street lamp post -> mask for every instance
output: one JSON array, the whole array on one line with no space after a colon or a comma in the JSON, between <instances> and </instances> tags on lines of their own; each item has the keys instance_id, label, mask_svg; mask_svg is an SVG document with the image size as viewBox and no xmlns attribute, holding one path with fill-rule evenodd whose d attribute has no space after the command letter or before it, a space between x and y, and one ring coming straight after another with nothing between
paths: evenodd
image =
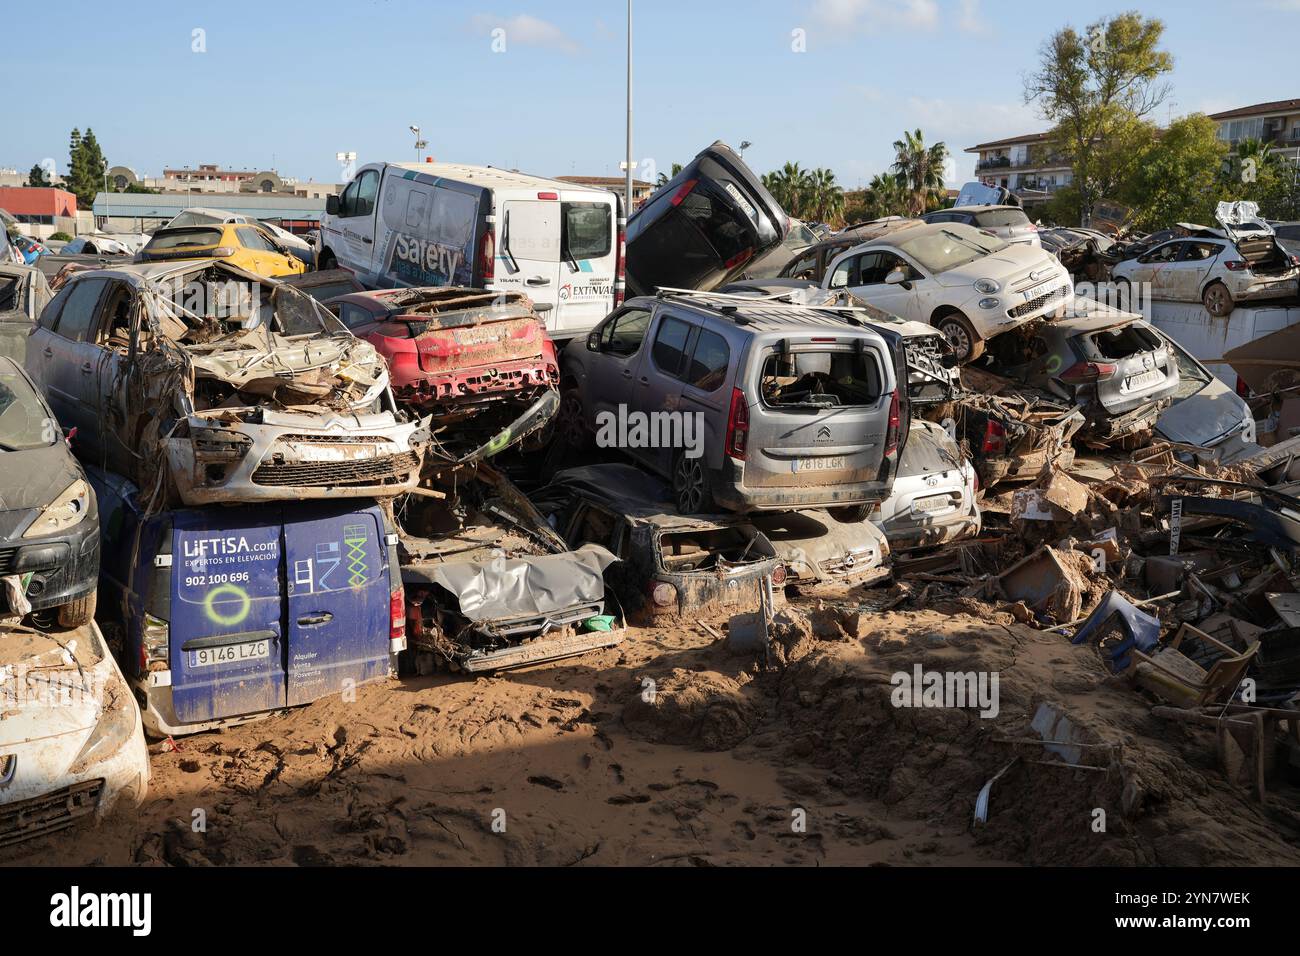
<instances>
[{"instance_id":1,"label":"street lamp post","mask_svg":"<svg viewBox=\"0 0 1300 956\"><path fill-rule=\"evenodd\" d=\"M627 0L627 89L626 120L626 152L625 163L626 171L624 216L631 216L633 209L633 184L634 178L633 145L633 97L632 50L632 0Z\"/></svg>"},{"instance_id":2,"label":"street lamp post","mask_svg":"<svg viewBox=\"0 0 1300 956\"><path fill-rule=\"evenodd\" d=\"M428 145L426 141L420 138L420 128L412 124L409 128L415 137L414 150L415 148L415 161L419 163L421 151L425 149Z\"/></svg>"}]
</instances>

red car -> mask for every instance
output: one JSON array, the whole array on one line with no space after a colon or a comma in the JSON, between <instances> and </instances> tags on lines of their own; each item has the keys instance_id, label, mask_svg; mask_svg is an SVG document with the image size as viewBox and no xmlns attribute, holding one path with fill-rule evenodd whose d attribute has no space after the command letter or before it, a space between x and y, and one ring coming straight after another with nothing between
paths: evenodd
<instances>
[{"instance_id":1,"label":"red car","mask_svg":"<svg viewBox=\"0 0 1300 956\"><path fill-rule=\"evenodd\" d=\"M398 402L432 418L436 436L444 445L480 442L511 426L520 416L550 393L558 397L559 370L556 351L527 295L460 287L430 287L381 290L340 295L323 303L356 335L370 342L388 360L392 388Z\"/></svg>"}]
</instances>

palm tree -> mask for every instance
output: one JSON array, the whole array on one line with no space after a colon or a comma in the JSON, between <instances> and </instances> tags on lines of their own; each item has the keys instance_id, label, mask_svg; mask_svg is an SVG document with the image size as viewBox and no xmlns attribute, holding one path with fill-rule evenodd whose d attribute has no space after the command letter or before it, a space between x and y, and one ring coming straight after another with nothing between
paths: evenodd
<instances>
[{"instance_id":1,"label":"palm tree","mask_svg":"<svg viewBox=\"0 0 1300 956\"><path fill-rule=\"evenodd\" d=\"M805 211L808 217L818 222L830 222L840 216L845 205L844 190L836 183L834 172L827 168L817 168L808 175L808 190L809 200L808 207Z\"/></svg>"},{"instance_id":2,"label":"palm tree","mask_svg":"<svg viewBox=\"0 0 1300 956\"><path fill-rule=\"evenodd\" d=\"M803 218L804 210L808 203L810 182L809 174L796 163L787 162L780 170L763 177L764 184L781 205L788 215L797 218Z\"/></svg>"},{"instance_id":3,"label":"palm tree","mask_svg":"<svg viewBox=\"0 0 1300 956\"><path fill-rule=\"evenodd\" d=\"M867 219L875 219L898 215L907 215L909 211L909 198L903 186L895 175L876 174L866 188L864 199Z\"/></svg>"},{"instance_id":4,"label":"palm tree","mask_svg":"<svg viewBox=\"0 0 1300 956\"><path fill-rule=\"evenodd\" d=\"M945 188L944 167L950 155L943 141L926 148L922 131L918 129L913 132L904 132L904 138L892 143L897 157L891 168L899 184L908 194L907 212L915 216L923 215L931 206L937 206L941 201Z\"/></svg>"}]
</instances>

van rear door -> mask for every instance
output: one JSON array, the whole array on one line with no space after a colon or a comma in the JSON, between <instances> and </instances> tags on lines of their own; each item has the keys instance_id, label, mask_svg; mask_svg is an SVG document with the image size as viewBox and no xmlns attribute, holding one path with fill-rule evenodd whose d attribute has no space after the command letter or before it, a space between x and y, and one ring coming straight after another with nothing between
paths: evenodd
<instances>
[{"instance_id":1,"label":"van rear door","mask_svg":"<svg viewBox=\"0 0 1300 956\"><path fill-rule=\"evenodd\" d=\"M561 192L560 282L554 318L547 321L548 330L562 338L574 337L591 329L612 311L617 264L617 199L611 192Z\"/></svg>"},{"instance_id":2,"label":"van rear door","mask_svg":"<svg viewBox=\"0 0 1300 956\"><path fill-rule=\"evenodd\" d=\"M561 246L560 239L562 210L557 193L536 193L537 198L506 198L500 205L498 220L498 250L493 289L519 291L530 296L550 331L555 321L561 283ZM546 200L541 196L554 196Z\"/></svg>"},{"instance_id":3,"label":"van rear door","mask_svg":"<svg viewBox=\"0 0 1300 956\"><path fill-rule=\"evenodd\" d=\"M390 579L385 527L378 507L361 510L326 503L295 511L293 520L284 522L283 538L288 576L287 663L288 680L287 703L294 707L387 675L389 665Z\"/></svg>"},{"instance_id":4,"label":"van rear door","mask_svg":"<svg viewBox=\"0 0 1300 956\"><path fill-rule=\"evenodd\" d=\"M183 723L196 723L277 709L286 705L285 645L282 624L282 589L283 571L280 508L220 508L174 512L170 658L172 705L177 719Z\"/></svg>"}]
</instances>

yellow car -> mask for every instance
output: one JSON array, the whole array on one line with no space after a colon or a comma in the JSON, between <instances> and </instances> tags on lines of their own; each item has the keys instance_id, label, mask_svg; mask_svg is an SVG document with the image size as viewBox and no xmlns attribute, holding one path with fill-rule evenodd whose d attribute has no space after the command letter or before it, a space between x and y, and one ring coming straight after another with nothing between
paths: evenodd
<instances>
[{"instance_id":1,"label":"yellow car","mask_svg":"<svg viewBox=\"0 0 1300 956\"><path fill-rule=\"evenodd\" d=\"M272 237L252 224L226 223L158 229L136 258L137 262L148 262L206 258L217 258L253 273L270 278L300 274L305 271L305 265Z\"/></svg>"}]
</instances>

